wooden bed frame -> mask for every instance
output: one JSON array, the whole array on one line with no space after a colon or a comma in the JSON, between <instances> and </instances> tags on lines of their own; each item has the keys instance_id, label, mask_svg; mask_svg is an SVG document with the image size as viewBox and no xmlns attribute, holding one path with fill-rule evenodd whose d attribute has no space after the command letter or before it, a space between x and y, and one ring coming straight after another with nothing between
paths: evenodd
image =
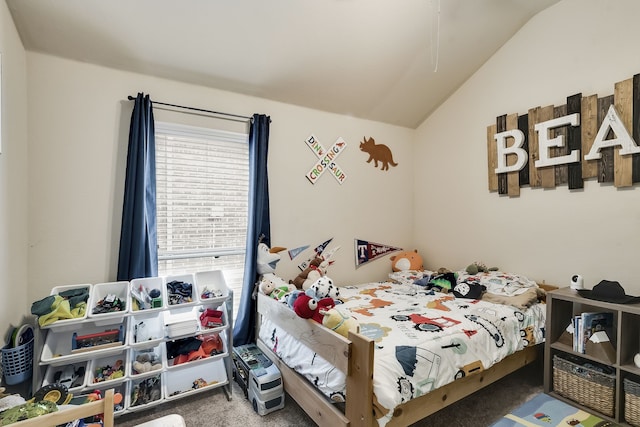
<instances>
[{"instance_id":1,"label":"wooden bed frame","mask_svg":"<svg viewBox=\"0 0 640 427\"><path fill-rule=\"evenodd\" d=\"M258 294L258 312L257 327L259 331L262 315L270 320L345 373L346 377L346 401L344 413L333 404L306 379L290 368L273 353L270 346L260 340L257 333L257 345L274 362L281 372L285 390L319 426L364 426L369 427L378 425L374 412L373 375L374 341L364 336L350 332L347 339L314 321L298 317L295 312L279 302L262 294ZM540 356L544 343L514 353L488 369L474 375L467 376L400 405L394 410L392 419L387 423L389 427L410 425L471 394L536 360ZM540 285L545 291L556 287L547 285Z\"/></svg>"},{"instance_id":2,"label":"wooden bed frame","mask_svg":"<svg viewBox=\"0 0 640 427\"><path fill-rule=\"evenodd\" d=\"M105 397L100 400L80 405L73 408L60 410L52 413L11 424L11 426L20 427L52 427L79 419L88 417L93 415L104 414L103 427L114 427L114 390L110 389L105 392Z\"/></svg>"}]
</instances>

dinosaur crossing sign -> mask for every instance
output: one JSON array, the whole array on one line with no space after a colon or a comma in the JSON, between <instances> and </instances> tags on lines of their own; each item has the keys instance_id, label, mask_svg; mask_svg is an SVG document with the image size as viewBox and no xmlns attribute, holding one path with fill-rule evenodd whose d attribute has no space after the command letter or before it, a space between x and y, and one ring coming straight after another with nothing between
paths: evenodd
<instances>
[{"instance_id":1,"label":"dinosaur crossing sign","mask_svg":"<svg viewBox=\"0 0 640 427\"><path fill-rule=\"evenodd\" d=\"M341 185L347 177L342 168L334 161L346 147L346 143L342 137L338 137L338 138L328 151L323 147L314 135L312 134L304 141L307 145L314 153L318 159L316 163L309 171L306 175L307 179L313 184L328 170L331 174L338 182Z\"/></svg>"}]
</instances>

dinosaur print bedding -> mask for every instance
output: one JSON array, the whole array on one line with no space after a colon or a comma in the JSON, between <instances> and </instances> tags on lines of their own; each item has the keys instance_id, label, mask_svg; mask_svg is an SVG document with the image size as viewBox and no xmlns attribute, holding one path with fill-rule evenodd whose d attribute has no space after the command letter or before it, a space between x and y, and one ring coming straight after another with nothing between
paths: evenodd
<instances>
[{"instance_id":1,"label":"dinosaur print bedding","mask_svg":"<svg viewBox=\"0 0 640 427\"><path fill-rule=\"evenodd\" d=\"M455 297L450 293L439 293L418 285L387 282L381 282L364 285L341 287L342 308L347 308L360 324L360 333L375 341L373 388L379 411L379 425L385 425L396 406L465 376L472 375L490 367L516 351L544 341L545 304L536 304L524 310L512 306ZM263 324L260 329L260 338L289 366L308 379L331 400L336 402L345 401L345 375L267 319L263 319Z\"/></svg>"}]
</instances>

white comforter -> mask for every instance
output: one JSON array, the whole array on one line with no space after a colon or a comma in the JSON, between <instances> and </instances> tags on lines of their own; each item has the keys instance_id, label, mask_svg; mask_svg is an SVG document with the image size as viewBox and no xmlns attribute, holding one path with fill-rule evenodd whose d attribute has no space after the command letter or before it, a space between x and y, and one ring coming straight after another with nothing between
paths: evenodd
<instances>
[{"instance_id":1,"label":"white comforter","mask_svg":"<svg viewBox=\"0 0 640 427\"><path fill-rule=\"evenodd\" d=\"M471 375L489 367L526 346L542 342L544 338L545 304L536 304L525 311L509 306L468 299L455 299L453 295L440 293L415 285L382 282L354 287L341 287L342 308L347 308L359 322L362 334L375 340L375 355L373 388L378 402L387 412L379 421L380 426L386 424L396 406L464 376ZM267 320L261 328L260 337L288 365L306 377L333 401L343 401L345 394L345 375Z\"/></svg>"}]
</instances>

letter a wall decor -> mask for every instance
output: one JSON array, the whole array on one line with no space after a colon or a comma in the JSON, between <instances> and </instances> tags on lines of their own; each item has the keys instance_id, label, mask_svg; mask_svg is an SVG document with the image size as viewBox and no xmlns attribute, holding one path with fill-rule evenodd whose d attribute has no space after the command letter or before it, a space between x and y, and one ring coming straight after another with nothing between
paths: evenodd
<instances>
[{"instance_id":1,"label":"letter a wall decor","mask_svg":"<svg viewBox=\"0 0 640 427\"><path fill-rule=\"evenodd\" d=\"M338 137L338 138L328 151L323 147L317 138L312 133L305 141L306 144L312 151L318 159L314 166L309 171L306 175L307 179L313 184L327 171L341 184L345 181L347 177L344 170L334 161L346 147L346 143L342 137Z\"/></svg>"}]
</instances>

